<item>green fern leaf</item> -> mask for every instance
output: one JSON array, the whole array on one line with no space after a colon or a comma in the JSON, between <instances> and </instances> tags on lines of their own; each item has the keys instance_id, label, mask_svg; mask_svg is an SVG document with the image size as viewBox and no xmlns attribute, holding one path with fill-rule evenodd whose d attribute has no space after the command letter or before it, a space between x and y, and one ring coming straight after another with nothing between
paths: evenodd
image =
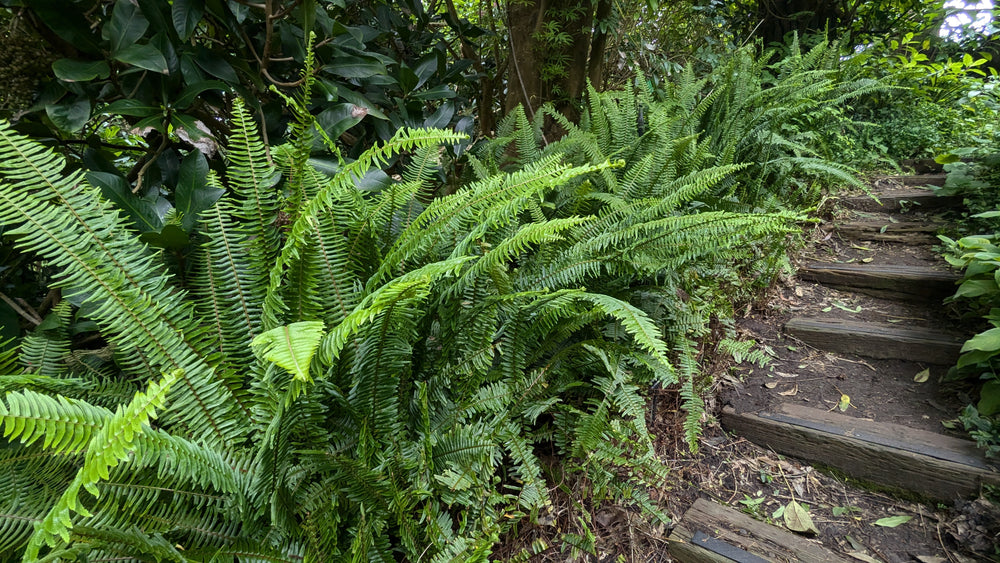
<instances>
[{"instance_id":1,"label":"green fern leaf","mask_svg":"<svg viewBox=\"0 0 1000 563\"><path fill-rule=\"evenodd\" d=\"M261 334L253 339L252 346L256 354L263 359L274 363L286 370L295 378L304 382L311 382L309 367L313 356L324 334L325 327L322 321L303 321L275 328Z\"/></svg>"}]
</instances>

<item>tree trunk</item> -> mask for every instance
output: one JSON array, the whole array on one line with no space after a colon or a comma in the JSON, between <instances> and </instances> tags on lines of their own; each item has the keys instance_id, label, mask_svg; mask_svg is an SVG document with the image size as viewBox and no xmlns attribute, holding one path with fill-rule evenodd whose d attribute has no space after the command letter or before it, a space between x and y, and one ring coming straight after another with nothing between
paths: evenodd
<instances>
[{"instance_id":1,"label":"tree trunk","mask_svg":"<svg viewBox=\"0 0 1000 563\"><path fill-rule=\"evenodd\" d=\"M759 0L757 6L757 18L761 23L755 34L762 39L765 46L775 43L784 43L786 35L797 31L800 36L810 33L822 33L829 31L830 37L835 38L846 24L844 6L835 0Z\"/></svg>"},{"instance_id":2,"label":"tree trunk","mask_svg":"<svg viewBox=\"0 0 1000 563\"><path fill-rule=\"evenodd\" d=\"M579 118L579 102L585 91L588 79L598 88L602 85L604 52L607 44L607 35L596 29L600 20L610 16L613 5L610 0L600 0L597 4L575 0L537 0L528 3L512 0L507 4L510 41L510 66L505 110L509 112L521 103L531 118L545 102L554 102L557 109L573 121ZM558 136L559 132L553 125L546 125L546 136Z\"/></svg>"},{"instance_id":3,"label":"tree trunk","mask_svg":"<svg viewBox=\"0 0 1000 563\"><path fill-rule=\"evenodd\" d=\"M589 80L597 90L603 90L605 53L608 40L608 34L602 31L600 26L602 22L610 17L612 11L613 5L610 0L600 0L597 6L596 13L594 19L594 32L592 41L588 72Z\"/></svg>"},{"instance_id":4,"label":"tree trunk","mask_svg":"<svg viewBox=\"0 0 1000 563\"><path fill-rule=\"evenodd\" d=\"M547 0L536 0L532 2L508 2L509 61L507 93L505 104L505 112L509 112L522 103L530 119L544 101L541 78L540 59L536 51L536 35L542 26Z\"/></svg>"}]
</instances>

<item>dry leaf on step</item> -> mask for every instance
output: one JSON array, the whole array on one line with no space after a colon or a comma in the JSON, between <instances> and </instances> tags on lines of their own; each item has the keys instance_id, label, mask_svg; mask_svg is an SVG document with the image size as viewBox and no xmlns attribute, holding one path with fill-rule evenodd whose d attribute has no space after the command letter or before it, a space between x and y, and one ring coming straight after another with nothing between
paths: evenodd
<instances>
[{"instance_id":1,"label":"dry leaf on step","mask_svg":"<svg viewBox=\"0 0 1000 563\"><path fill-rule=\"evenodd\" d=\"M800 504L793 500L786 505L783 516L786 527L790 530L801 533L810 534L818 534L818 531L808 513Z\"/></svg>"},{"instance_id":2,"label":"dry leaf on step","mask_svg":"<svg viewBox=\"0 0 1000 563\"><path fill-rule=\"evenodd\" d=\"M798 386L796 383L791 389L777 393L780 395L783 396L793 396L797 394L798 392Z\"/></svg>"}]
</instances>

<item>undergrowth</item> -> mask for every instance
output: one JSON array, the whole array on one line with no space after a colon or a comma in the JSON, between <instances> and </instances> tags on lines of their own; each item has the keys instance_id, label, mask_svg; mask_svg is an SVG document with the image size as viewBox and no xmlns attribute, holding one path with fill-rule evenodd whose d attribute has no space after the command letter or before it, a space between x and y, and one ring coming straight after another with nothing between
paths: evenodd
<instances>
[{"instance_id":1,"label":"undergrowth","mask_svg":"<svg viewBox=\"0 0 1000 563\"><path fill-rule=\"evenodd\" d=\"M6 239L55 270L64 300L0 363L0 415L6 440L0 447L0 558L30 561L110 558L170 561L430 560L487 561L498 539L526 519L536 521L552 511L550 490L564 473L587 483L587 503L615 502L667 521L647 492L665 477L646 423L646 389L672 385L683 398L685 440L693 450L706 420L700 346L715 320L725 326L735 301L750 300L786 266L785 246L824 181L855 181L849 168L828 161L806 125L823 117L824 106L879 87L872 82L839 83L823 46L772 64L743 50L712 78L698 79L688 70L661 100L641 88L602 93L590 90L579 124L546 107L530 121L521 109L505 118L496 137L468 155L470 175L451 196L435 197L443 147L464 141L452 131L406 130L335 169L317 170L309 162L315 147L337 150L305 109L312 75L305 71L303 92L286 100L297 116L289 144L267 147L242 103L235 103L224 174L203 170L202 182L226 193L196 217L198 234L183 262L143 243L82 171L65 171L62 157L0 124L0 219ZM594 554L585 524L581 533L561 538L569 550ZM361 178L392 165L394 174L376 189L359 189ZM555 119L568 133L549 145L541 136L543 119ZM727 340L719 350L755 360L753 347ZM548 470L541 454L559 460L559 471Z\"/></svg>"}]
</instances>

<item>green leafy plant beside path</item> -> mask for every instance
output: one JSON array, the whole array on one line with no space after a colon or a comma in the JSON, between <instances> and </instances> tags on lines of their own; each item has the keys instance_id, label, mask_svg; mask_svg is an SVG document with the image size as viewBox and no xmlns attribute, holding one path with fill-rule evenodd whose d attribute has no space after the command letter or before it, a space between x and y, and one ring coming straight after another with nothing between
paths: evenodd
<instances>
[{"instance_id":1,"label":"green leafy plant beside path","mask_svg":"<svg viewBox=\"0 0 1000 563\"><path fill-rule=\"evenodd\" d=\"M157 251L143 244L82 172L63 173L62 158L0 124L0 224L21 251L35 253L61 272L56 284L83 308L73 311L65 300L5 361L1 418L7 441L0 449L0 553L5 558L135 557L168 561L213 560L485 560L497 538L521 518L545 512L550 502L539 451L556 453L589 478L594 500L613 497L658 515L644 490L662 476L645 423L644 386L681 383L688 398L690 440L702 423L694 386L695 352L676 287L684 276L708 275L726 259L755 256L793 228L794 215L699 212L686 205L739 167L704 168L635 188L639 170L606 160L575 164L553 151L502 173L479 161L480 177L446 198L429 198L442 144L456 144L462 137L442 130L403 130L327 177L307 164L319 128L301 107L293 142L267 151L248 114L237 102L224 182L209 172L207 184L228 191L203 212L183 288ZM358 190L356 180L400 153L410 162L400 177L374 192ZM76 345L67 328L74 315L85 315L100 328L99 348Z\"/></svg>"}]
</instances>

